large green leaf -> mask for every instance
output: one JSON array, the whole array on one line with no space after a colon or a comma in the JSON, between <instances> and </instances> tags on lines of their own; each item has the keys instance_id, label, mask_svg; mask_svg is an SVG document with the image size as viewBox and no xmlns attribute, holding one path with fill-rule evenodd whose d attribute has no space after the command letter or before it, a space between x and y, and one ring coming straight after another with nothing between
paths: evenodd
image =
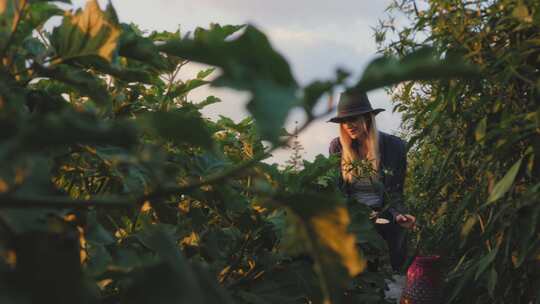
<instances>
[{"instance_id":1,"label":"large green leaf","mask_svg":"<svg viewBox=\"0 0 540 304\"><path fill-rule=\"evenodd\" d=\"M349 73L342 70L336 70L336 78L333 80L322 81L318 80L314 81L306 86L303 91L303 106L305 109L307 114L314 117L313 108L317 105L320 98L326 94L332 94L336 86L342 85L349 75ZM329 108L333 105L329 104Z\"/></svg>"},{"instance_id":2,"label":"large green leaf","mask_svg":"<svg viewBox=\"0 0 540 304\"><path fill-rule=\"evenodd\" d=\"M201 116L200 112L192 106L186 105L186 106L167 112L166 111L154 112L146 114L143 119L151 128L156 134L167 140L169 140L177 144L189 144L199 146L206 148L211 148L213 144L210 132L204 120Z\"/></svg>"},{"instance_id":3,"label":"large green leaf","mask_svg":"<svg viewBox=\"0 0 540 304\"><path fill-rule=\"evenodd\" d=\"M132 285L128 287L125 297L128 303L149 303L158 299L163 303L232 303L229 297L217 283L215 279L208 276L202 267L192 267L182 255L174 237L175 227L161 224L156 225L147 225L135 235L142 244L156 253L162 262L154 266L150 266L135 274Z\"/></svg>"},{"instance_id":4,"label":"large green leaf","mask_svg":"<svg viewBox=\"0 0 540 304\"><path fill-rule=\"evenodd\" d=\"M62 15L64 11L54 4L46 3L48 1L31 1L27 5L21 21L18 25L16 33L13 34L12 45L20 45L20 42L28 38L32 37L32 32L37 29L43 26L51 17L56 16Z\"/></svg>"},{"instance_id":5,"label":"large green leaf","mask_svg":"<svg viewBox=\"0 0 540 304\"><path fill-rule=\"evenodd\" d=\"M19 140L20 151L29 151L36 152L46 148L58 147L63 145L82 144L108 144L126 147L131 147L138 142L137 131L131 123L118 121L112 122L101 121L89 114L85 113L78 113L67 110L60 113L51 113L31 121L22 129Z\"/></svg>"},{"instance_id":6,"label":"large green leaf","mask_svg":"<svg viewBox=\"0 0 540 304\"><path fill-rule=\"evenodd\" d=\"M403 81L461 78L466 78L475 77L479 75L477 68L458 57L453 55L442 59L438 58L433 50L429 48L424 48L414 52L400 59L392 57L380 57L372 61L364 71L360 81L355 85L354 89L367 91L386 86L394 85Z\"/></svg>"},{"instance_id":7,"label":"large green leaf","mask_svg":"<svg viewBox=\"0 0 540 304\"><path fill-rule=\"evenodd\" d=\"M497 182L490 194L487 201L487 204L491 204L501 198L512 186L521 166L522 158L521 158L509 169L501 180Z\"/></svg>"},{"instance_id":8,"label":"large green leaf","mask_svg":"<svg viewBox=\"0 0 540 304\"><path fill-rule=\"evenodd\" d=\"M494 249L493 249L487 254L479 260L478 264L478 268L475 275L475 280L476 280L482 275L495 259L497 255L498 251L498 247Z\"/></svg>"},{"instance_id":9,"label":"large green leaf","mask_svg":"<svg viewBox=\"0 0 540 304\"><path fill-rule=\"evenodd\" d=\"M118 40L120 36L120 28L117 24L113 12L105 12L100 9L97 0L92 0L87 2L86 6L83 11L79 10L74 14L68 12L63 20L62 24L54 29L51 39L51 43L62 61L74 59L87 56L96 56L108 61L112 61L113 56L117 50ZM109 10L113 11L112 6L109 6Z\"/></svg>"},{"instance_id":10,"label":"large green leaf","mask_svg":"<svg viewBox=\"0 0 540 304\"><path fill-rule=\"evenodd\" d=\"M346 207L339 202L340 198L333 194L313 193L304 193L300 194L292 194L278 195L277 200L284 203L298 218L297 226L302 227L301 231L297 232L298 236L304 235L304 246L315 262L315 268L325 300L331 303L340 303L343 298L343 292L351 278L362 272L366 266L366 261L359 253L356 246L356 238L349 230L350 218Z\"/></svg>"},{"instance_id":11,"label":"large green leaf","mask_svg":"<svg viewBox=\"0 0 540 304\"><path fill-rule=\"evenodd\" d=\"M121 24L122 32L120 36L118 50L120 55L127 58L134 59L158 69L162 70L167 68L167 61L161 56L157 47L156 47L151 39L139 35L132 25Z\"/></svg>"},{"instance_id":12,"label":"large green leaf","mask_svg":"<svg viewBox=\"0 0 540 304\"><path fill-rule=\"evenodd\" d=\"M43 67L36 64L34 67L39 75L57 80L67 84L77 90L83 95L89 96L96 104L105 105L110 101L110 96L108 91L102 80L87 72L81 69L75 68L65 64L56 65L49 67Z\"/></svg>"},{"instance_id":13,"label":"large green leaf","mask_svg":"<svg viewBox=\"0 0 540 304\"><path fill-rule=\"evenodd\" d=\"M253 97L249 103L248 108L254 118L259 131L263 138L276 142L281 134L281 128L291 108L298 104L298 99L296 95L297 84L285 59L273 49L265 35L253 26L247 26L241 36L231 41L223 40L226 36L221 27L215 26L209 31L200 30L194 39L172 40L167 42L159 47L161 51L179 57L220 67L223 69L223 74L212 83L216 86L226 86L237 89L251 91Z\"/></svg>"}]
</instances>

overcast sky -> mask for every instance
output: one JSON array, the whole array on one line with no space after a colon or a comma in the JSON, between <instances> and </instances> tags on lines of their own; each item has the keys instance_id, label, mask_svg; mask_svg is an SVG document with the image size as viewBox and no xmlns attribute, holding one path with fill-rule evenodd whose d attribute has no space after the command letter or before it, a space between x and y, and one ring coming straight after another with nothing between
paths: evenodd
<instances>
[{"instance_id":1,"label":"overcast sky","mask_svg":"<svg viewBox=\"0 0 540 304\"><path fill-rule=\"evenodd\" d=\"M370 1L350 0L329 1L325 0L277 0L271 1L253 0L112 0L113 5L116 9L121 22L134 22L144 30L162 30L175 31L180 27L182 32L191 31L197 26L206 27L211 23L230 24L253 24L265 32L273 45L288 61L296 78L300 84L305 84L313 80L332 77L337 67L342 67L354 74L357 78L368 62L376 56L376 50L372 27L376 26L378 19L385 18L384 10L391 1L387 0ZM198 101L211 94L221 98L223 102L206 107L203 114L212 119L224 115L238 121L248 115L244 108L249 95L237 91L204 87L199 89L188 96L194 101ZM337 124L328 123L325 119L314 123L298 137L305 149L304 159L312 160L317 154L327 155L328 145L332 138L337 137ZM368 93L373 107L380 107L387 110L377 116L377 124L381 130L392 133L398 130L401 120L399 114L393 112L389 98L383 90ZM278 151L271 160L281 163L290 156L291 151ZM287 123L287 129L292 132L295 120L303 120L297 111L291 114ZM183 77L193 77L200 67L193 65L185 70ZM74 0L74 4L78 6L85 4L85 0Z\"/></svg>"}]
</instances>

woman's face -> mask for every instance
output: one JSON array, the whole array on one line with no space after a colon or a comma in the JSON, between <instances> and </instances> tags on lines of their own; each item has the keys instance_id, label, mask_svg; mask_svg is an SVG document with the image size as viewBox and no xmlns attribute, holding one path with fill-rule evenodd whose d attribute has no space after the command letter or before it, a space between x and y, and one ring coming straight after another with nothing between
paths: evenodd
<instances>
[{"instance_id":1,"label":"woman's face","mask_svg":"<svg viewBox=\"0 0 540 304\"><path fill-rule=\"evenodd\" d=\"M369 132L368 123L369 118L365 115L359 115L361 116L356 116L349 118L345 120L341 123L345 130L348 136L352 139L363 139L367 137Z\"/></svg>"}]
</instances>

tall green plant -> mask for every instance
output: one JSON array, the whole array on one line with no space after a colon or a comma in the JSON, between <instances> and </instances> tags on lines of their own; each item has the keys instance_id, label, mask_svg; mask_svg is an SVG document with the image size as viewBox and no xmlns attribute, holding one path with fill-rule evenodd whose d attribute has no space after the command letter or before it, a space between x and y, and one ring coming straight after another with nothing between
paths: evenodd
<instances>
[{"instance_id":1,"label":"tall green plant","mask_svg":"<svg viewBox=\"0 0 540 304\"><path fill-rule=\"evenodd\" d=\"M78 11L64 11L50 1L0 0L0 189L0 302L15 303L53 302L58 303L296 303L301 302L340 303L345 294L374 302L383 301L362 275L358 286L351 286L351 278L364 270L365 258L356 250L356 242L367 242L368 217L361 212L354 213L355 224L365 227L358 235L349 230L351 216L328 174L337 162L321 156L298 172L283 172L262 162L273 150L286 145L281 128L291 108L301 106L309 117L299 132L319 117L312 110L320 98L344 83L348 74L337 70L335 78L299 87L283 57L273 49L265 35L254 26L221 26L213 23L209 29L197 28L192 35L166 32L142 33L136 25L120 23L111 4L104 11L94 0ZM203 117L199 110L220 100L212 96L195 102L188 97L191 91L203 85L223 86L251 92L250 117L237 123L225 117L213 122ZM388 64L377 69L380 73L400 74L390 82L363 77L356 86L367 90L414 77L427 61L432 68L447 67L449 63L422 55L400 72L400 60L387 58ZM191 60L221 68L223 72L215 81L206 80L214 69L202 70L193 80L178 79L179 71ZM469 67L463 66L432 77L452 77L469 74ZM42 27L52 16L63 16L62 22L49 33ZM268 140L273 146L265 149L261 141Z\"/></svg>"},{"instance_id":2,"label":"tall green plant","mask_svg":"<svg viewBox=\"0 0 540 304\"><path fill-rule=\"evenodd\" d=\"M442 254L448 261L448 303L538 303L540 296L537 287L540 282L538 267L540 248L539 238L540 190L539 171L540 144L539 72L540 7L538 1L467 1L433 0L420 8L414 1L395 1L391 8L395 14L405 15L410 23L398 28L387 22L382 22L377 35L383 53L405 56L423 47L431 47L437 56L463 56L481 70L481 78L472 80L422 81L407 82L393 88L395 108L403 114L405 131L410 141L407 196L423 226L416 244L421 252Z\"/></svg>"}]
</instances>

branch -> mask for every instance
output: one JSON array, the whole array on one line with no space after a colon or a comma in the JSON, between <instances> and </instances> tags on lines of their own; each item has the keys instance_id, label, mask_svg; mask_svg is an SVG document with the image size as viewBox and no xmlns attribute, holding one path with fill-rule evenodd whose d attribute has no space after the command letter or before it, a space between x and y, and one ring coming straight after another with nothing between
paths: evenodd
<instances>
[{"instance_id":1,"label":"branch","mask_svg":"<svg viewBox=\"0 0 540 304\"><path fill-rule=\"evenodd\" d=\"M92 206L96 207L113 208L125 208L134 206L134 201L126 200L102 199L92 199L88 200L76 199L72 199L68 197L52 196L44 196L20 195L11 195L7 196L0 196L0 208L26 208L30 207L45 208L66 208L85 209Z\"/></svg>"},{"instance_id":2,"label":"branch","mask_svg":"<svg viewBox=\"0 0 540 304\"><path fill-rule=\"evenodd\" d=\"M15 34L17 30L21 20L26 16L23 14L28 2L29 1L25 0L17 11L17 20L15 20L15 24L13 25L11 33L10 33L7 41L0 53L0 57L2 57L3 58L12 41Z\"/></svg>"},{"instance_id":3,"label":"branch","mask_svg":"<svg viewBox=\"0 0 540 304\"><path fill-rule=\"evenodd\" d=\"M76 199L72 199L68 197L50 196L38 196L6 195L0 196L0 208L27 208L31 207L38 208L67 208L84 209L89 207L110 208L128 208L142 205L146 201L151 201L168 196L184 194L190 192L203 186L217 183L230 177L236 175L260 161L271 156L272 152L288 144L290 137L279 142L268 151L257 154L252 158L244 161L235 166L229 167L215 174L212 174L201 180L181 186L158 188L154 192L143 195L137 198L119 199L92 199L86 200ZM306 129L313 121L322 117L332 112L330 108L329 110L317 116L312 117L305 122L298 130L299 133Z\"/></svg>"}]
</instances>

